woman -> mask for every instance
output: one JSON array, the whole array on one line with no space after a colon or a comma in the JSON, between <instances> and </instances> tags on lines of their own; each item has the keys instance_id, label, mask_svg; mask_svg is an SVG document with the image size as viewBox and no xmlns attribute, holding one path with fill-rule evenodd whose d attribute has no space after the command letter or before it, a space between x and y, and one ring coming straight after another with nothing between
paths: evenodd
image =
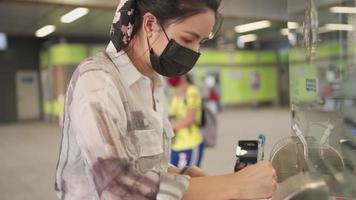
<instances>
[{"instance_id":1,"label":"woman","mask_svg":"<svg viewBox=\"0 0 356 200\"><path fill-rule=\"evenodd\" d=\"M201 123L202 111L202 97L197 87L193 83L190 76L186 75L184 76L169 78L168 81L169 85L174 88L175 93L172 97L170 105L170 112L171 124L175 134L172 145L171 163L179 168L182 168L193 165L200 166L204 150L203 137L199 127Z\"/></svg>"},{"instance_id":2,"label":"woman","mask_svg":"<svg viewBox=\"0 0 356 200\"><path fill-rule=\"evenodd\" d=\"M192 168L182 171L169 165L170 143L173 134L164 105L164 97L160 75L169 77L183 75L193 67L199 55L200 44L208 37L213 28L219 3L215 0L122 0L118 6L111 32L111 40L105 52L92 57L81 63L72 78L67 90L63 134L57 170L55 187L60 199L100 200L126 199L135 200L154 199L170 200L183 199L202 199L206 200L259 198L271 196L276 186L274 170L266 161L238 173L219 176L208 176L198 168Z\"/></svg>"}]
</instances>

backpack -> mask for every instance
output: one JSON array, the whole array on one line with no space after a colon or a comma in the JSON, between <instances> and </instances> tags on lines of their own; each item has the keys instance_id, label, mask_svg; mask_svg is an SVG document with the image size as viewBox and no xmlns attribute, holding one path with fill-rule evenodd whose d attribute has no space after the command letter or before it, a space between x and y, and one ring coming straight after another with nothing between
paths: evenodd
<instances>
[{"instance_id":1,"label":"backpack","mask_svg":"<svg viewBox=\"0 0 356 200\"><path fill-rule=\"evenodd\" d=\"M208 148L212 148L216 146L217 141L218 129L217 116L204 104L206 103L202 103L202 115L200 127L203 136L204 142L204 146Z\"/></svg>"}]
</instances>

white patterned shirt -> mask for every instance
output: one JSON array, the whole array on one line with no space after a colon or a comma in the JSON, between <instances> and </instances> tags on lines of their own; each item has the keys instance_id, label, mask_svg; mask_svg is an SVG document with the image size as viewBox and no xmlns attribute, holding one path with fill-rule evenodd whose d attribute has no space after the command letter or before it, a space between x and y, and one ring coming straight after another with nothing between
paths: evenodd
<instances>
[{"instance_id":1,"label":"white patterned shirt","mask_svg":"<svg viewBox=\"0 0 356 200\"><path fill-rule=\"evenodd\" d=\"M106 51L88 59L79 65L73 75L67 91L63 127L63 135L57 169L55 188L60 199L68 200L144 200L148 199L169 200L176 200L181 199L189 184L190 178L184 175L169 174L167 170L170 159L170 150L173 131L168 119L162 79L157 75L152 84L150 79L142 75L134 66L124 51L117 53L111 42Z\"/></svg>"}]
</instances>

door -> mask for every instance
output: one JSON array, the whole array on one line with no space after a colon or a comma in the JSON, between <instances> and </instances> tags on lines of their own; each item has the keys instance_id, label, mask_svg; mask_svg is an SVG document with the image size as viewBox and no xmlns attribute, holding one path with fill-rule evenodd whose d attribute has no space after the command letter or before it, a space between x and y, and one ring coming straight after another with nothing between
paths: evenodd
<instances>
[{"instance_id":1,"label":"door","mask_svg":"<svg viewBox=\"0 0 356 200\"><path fill-rule=\"evenodd\" d=\"M39 87L39 79L37 71L31 70L24 71L16 71L16 83L17 105L17 114L18 120L34 120L40 118L40 110Z\"/></svg>"}]
</instances>

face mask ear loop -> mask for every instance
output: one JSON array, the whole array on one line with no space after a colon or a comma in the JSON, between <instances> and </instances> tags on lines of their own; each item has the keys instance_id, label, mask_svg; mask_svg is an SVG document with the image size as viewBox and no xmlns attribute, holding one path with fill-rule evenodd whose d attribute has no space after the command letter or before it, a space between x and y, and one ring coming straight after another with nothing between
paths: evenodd
<instances>
[{"instance_id":1,"label":"face mask ear loop","mask_svg":"<svg viewBox=\"0 0 356 200\"><path fill-rule=\"evenodd\" d=\"M165 30L161 24L160 23L161 28L163 31L168 41L170 41L170 40Z\"/></svg>"},{"instance_id":2,"label":"face mask ear loop","mask_svg":"<svg viewBox=\"0 0 356 200\"><path fill-rule=\"evenodd\" d=\"M149 38L147 36L147 41L150 53L151 52L153 51L149 41Z\"/></svg>"}]
</instances>

